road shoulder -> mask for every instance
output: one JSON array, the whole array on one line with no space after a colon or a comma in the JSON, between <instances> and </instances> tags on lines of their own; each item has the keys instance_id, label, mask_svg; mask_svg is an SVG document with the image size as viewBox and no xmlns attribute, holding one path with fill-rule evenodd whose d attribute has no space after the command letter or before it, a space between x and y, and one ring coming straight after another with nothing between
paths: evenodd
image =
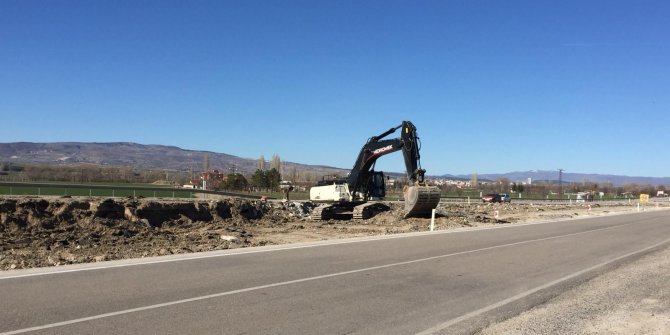
<instances>
[{"instance_id":1,"label":"road shoulder","mask_svg":"<svg viewBox=\"0 0 670 335\"><path fill-rule=\"evenodd\" d=\"M544 304L540 305L507 320L490 326L480 332L481 335L504 334L665 334L670 333L670 247L664 248L599 276L579 286L565 292Z\"/></svg>"}]
</instances>

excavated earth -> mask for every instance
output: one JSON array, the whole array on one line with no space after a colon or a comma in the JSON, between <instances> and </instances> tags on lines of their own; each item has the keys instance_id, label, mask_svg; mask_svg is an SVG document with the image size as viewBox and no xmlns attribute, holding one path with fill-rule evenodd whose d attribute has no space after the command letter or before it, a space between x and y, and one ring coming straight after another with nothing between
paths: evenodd
<instances>
[{"instance_id":1,"label":"excavated earth","mask_svg":"<svg viewBox=\"0 0 670 335\"><path fill-rule=\"evenodd\" d=\"M90 262L246 247L375 235L393 234L429 230L430 219L424 218L401 219L404 213L402 203L390 203L392 209L365 221L314 221L309 216L315 204L295 202L286 203L231 199L204 201L176 201L153 199L40 198L8 197L0 199L0 269L6 270ZM635 210L632 205L625 203L602 205L593 204L591 209L581 205L478 204L439 204L434 227L439 230L571 218Z\"/></svg>"}]
</instances>

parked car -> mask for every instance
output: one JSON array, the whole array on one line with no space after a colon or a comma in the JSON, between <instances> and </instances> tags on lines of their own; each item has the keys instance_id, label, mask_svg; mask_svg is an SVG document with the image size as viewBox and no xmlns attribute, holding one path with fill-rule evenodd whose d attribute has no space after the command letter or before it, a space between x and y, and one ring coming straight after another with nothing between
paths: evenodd
<instances>
[{"instance_id":1,"label":"parked car","mask_svg":"<svg viewBox=\"0 0 670 335\"><path fill-rule=\"evenodd\" d=\"M491 203L502 202L502 200L499 194L491 193L492 194L487 194L485 195L481 198L484 203Z\"/></svg>"},{"instance_id":2,"label":"parked car","mask_svg":"<svg viewBox=\"0 0 670 335\"><path fill-rule=\"evenodd\" d=\"M593 201L593 195L586 193L579 193L576 198L576 202L580 203Z\"/></svg>"},{"instance_id":3,"label":"parked car","mask_svg":"<svg viewBox=\"0 0 670 335\"><path fill-rule=\"evenodd\" d=\"M511 203L511 198L509 194L505 193L500 193L499 195L501 199L501 202L504 202Z\"/></svg>"}]
</instances>

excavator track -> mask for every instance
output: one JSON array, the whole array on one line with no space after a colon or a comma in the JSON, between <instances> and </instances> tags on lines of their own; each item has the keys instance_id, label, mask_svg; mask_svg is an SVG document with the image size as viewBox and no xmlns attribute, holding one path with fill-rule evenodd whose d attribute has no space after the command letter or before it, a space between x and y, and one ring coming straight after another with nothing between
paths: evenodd
<instances>
[{"instance_id":1,"label":"excavator track","mask_svg":"<svg viewBox=\"0 0 670 335\"><path fill-rule=\"evenodd\" d=\"M390 210L389 206L380 202L369 202L353 207L353 220L363 220L368 219L372 217L381 212Z\"/></svg>"},{"instance_id":2,"label":"excavator track","mask_svg":"<svg viewBox=\"0 0 670 335\"><path fill-rule=\"evenodd\" d=\"M316 207L312 210L311 216L312 220L317 221L326 221L332 219L332 214L331 212L333 205L323 204Z\"/></svg>"},{"instance_id":3,"label":"excavator track","mask_svg":"<svg viewBox=\"0 0 670 335\"><path fill-rule=\"evenodd\" d=\"M430 217L432 210L438 206L440 199L440 192L438 188L433 186L416 185L412 186L406 187L404 191L405 207L405 213L404 218L415 217Z\"/></svg>"}]
</instances>

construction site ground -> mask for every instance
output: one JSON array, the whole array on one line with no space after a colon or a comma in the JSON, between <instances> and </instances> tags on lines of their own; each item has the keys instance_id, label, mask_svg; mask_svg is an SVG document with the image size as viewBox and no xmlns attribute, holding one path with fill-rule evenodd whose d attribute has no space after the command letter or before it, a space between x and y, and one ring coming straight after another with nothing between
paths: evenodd
<instances>
[{"instance_id":1,"label":"construction site ground","mask_svg":"<svg viewBox=\"0 0 670 335\"><path fill-rule=\"evenodd\" d=\"M0 270L7 270L185 253L268 245L275 245L366 236L396 234L429 230L431 218L416 218L402 219L404 213L402 202L390 202L391 210L363 221L345 220L315 221L309 216L315 205L309 202L269 202L239 199L180 201L155 199L115 198L4 197L0 199ZM435 229L439 230L546 221L623 213L637 210L637 203L615 202L568 204L524 203L484 204L474 203L441 203L436 210ZM650 205L649 209L670 206L670 201Z\"/></svg>"}]
</instances>

